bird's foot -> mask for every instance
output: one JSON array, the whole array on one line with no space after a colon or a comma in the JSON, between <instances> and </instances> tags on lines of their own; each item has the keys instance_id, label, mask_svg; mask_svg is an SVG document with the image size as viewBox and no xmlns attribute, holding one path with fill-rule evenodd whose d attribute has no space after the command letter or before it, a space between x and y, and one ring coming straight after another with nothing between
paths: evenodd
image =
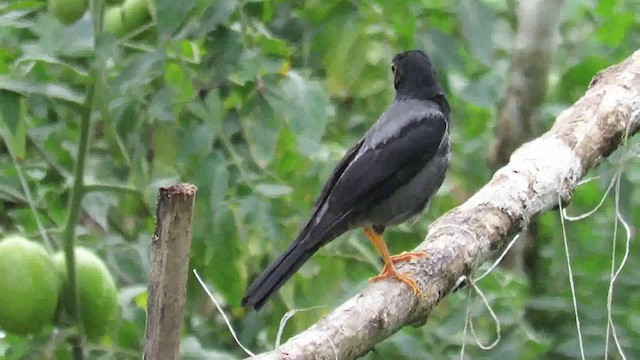
<instances>
[{"instance_id":1,"label":"bird's foot","mask_svg":"<svg viewBox=\"0 0 640 360\"><path fill-rule=\"evenodd\" d=\"M390 256L390 260L393 265L399 262L403 262L426 257L429 255L423 251L417 251L415 252L402 252L401 254L395 255ZM388 271L389 273L389 266L385 265L383 269L380 274L375 278L384 276L387 277L389 276ZM375 281L377 280L372 280Z\"/></svg>"},{"instance_id":2,"label":"bird's foot","mask_svg":"<svg viewBox=\"0 0 640 360\"><path fill-rule=\"evenodd\" d=\"M414 295L423 294L415 280L414 280L408 275L400 272L392 265L397 261L404 261L417 258L424 257L428 254L422 252L421 254L417 253L405 253L398 255L392 257L392 263L388 265L386 263L381 273L369 279L369 282L372 282L393 277L397 280L406 284L413 290Z\"/></svg>"}]
</instances>

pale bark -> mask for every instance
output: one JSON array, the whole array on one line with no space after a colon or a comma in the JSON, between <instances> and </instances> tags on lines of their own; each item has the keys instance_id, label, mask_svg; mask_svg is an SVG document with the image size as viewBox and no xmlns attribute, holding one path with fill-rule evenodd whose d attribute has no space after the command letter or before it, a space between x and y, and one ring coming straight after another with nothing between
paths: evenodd
<instances>
[{"instance_id":1,"label":"pale bark","mask_svg":"<svg viewBox=\"0 0 640 360\"><path fill-rule=\"evenodd\" d=\"M557 35L560 23L560 14L564 0L530 0L520 2L517 15L518 23L510 69L508 74L506 90L499 107L495 131L496 137L488 155L488 162L492 169L496 169L506 164L513 151L523 143L533 138L540 133L540 108L545 98L548 81L548 74L557 43ZM524 241L517 242L511 249L503 261L503 266L521 272L527 270L530 274L535 273L535 265L537 257L536 241L537 221L533 221L524 235Z\"/></svg>"},{"instance_id":2,"label":"pale bark","mask_svg":"<svg viewBox=\"0 0 640 360\"><path fill-rule=\"evenodd\" d=\"M422 325L433 308L454 288L456 281L492 256L534 216L569 202L579 180L603 158L607 156L620 145L626 134L634 134L640 126L640 50L625 61L609 68L595 76L586 94L571 107L560 114L552 128L540 137L522 146L514 152L508 164L496 172L490 182L466 202L438 219L431 225L426 239L415 250L430 253L429 258L400 266L401 271L412 271L424 295L418 298L404 285L392 280L381 281L372 284L305 331L292 338L276 350L256 356L261 359L351 359L368 352L376 345L406 325Z\"/></svg>"}]
</instances>

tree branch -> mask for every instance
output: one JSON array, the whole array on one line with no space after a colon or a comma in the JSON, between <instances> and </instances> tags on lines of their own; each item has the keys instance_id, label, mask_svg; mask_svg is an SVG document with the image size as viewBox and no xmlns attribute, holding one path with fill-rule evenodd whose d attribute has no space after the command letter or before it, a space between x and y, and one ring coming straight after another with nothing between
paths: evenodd
<instances>
[{"instance_id":1,"label":"tree branch","mask_svg":"<svg viewBox=\"0 0 640 360\"><path fill-rule=\"evenodd\" d=\"M539 111L546 94L549 70L557 43L556 38L560 23L560 14L564 0L531 0L520 2L518 9L518 25L505 94L499 106L495 131L497 136L490 148L487 161L490 167L495 170L507 163L513 151L525 142L540 134L539 123ZM516 242L502 262L506 268L522 272L526 270L530 276L534 275L537 256L537 247L536 243L537 223L534 219L528 228L523 241Z\"/></svg>"},{"instance_id":2,"label":"tree branch","mask_svg":"<svg viewBox=\"0 0 640 360\"><path fill-rule=\"evenodd\" d=\"M510 163L496 172L490 182L466 202L438 219L431 225L426 240L415 249L431 254L427 259L401 265L401 271L412 271L425 296L418 298L405 286L393 280L372 283L362 292L349 300L305 331L292 338L278 349L256 356L260 359L352 359L365 353L407 324L422 325L433 308L454 288L456 281L492 256L535 215L569 203L579 180L604 157L616 149L627 134L635 134L640 126L640 50L628 59L597 74L592 81L586 94L574 105L560 114L551 130L535 140L525 144L513 153Z\"/></svg>"}]
</instances>

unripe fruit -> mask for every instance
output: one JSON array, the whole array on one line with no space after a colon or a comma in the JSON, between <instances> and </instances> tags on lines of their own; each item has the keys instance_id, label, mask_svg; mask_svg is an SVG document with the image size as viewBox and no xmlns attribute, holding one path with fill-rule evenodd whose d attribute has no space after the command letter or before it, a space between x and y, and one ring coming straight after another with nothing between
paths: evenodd
<instances>
[{"instance_id":1,"label":"unripe fruit","mask_svg":"<svg viewBox=\"0 0 640 360\"><path fill-rule=\"evenodd\" d=\"M147 23L151 18L149 6L151 5L150 0L125 0L122 5L108 8L105 13L104 24L104 30L117 36L120 37L129 33Z\"/></svg>"},{"instance_id":2,"label":"unripe fruit","mask_svg":"<svg viewBox=\"0 0 640 360\"><path fill-rule=\"evenodd\" d=\"M109 332L116 320L119 312L118 301L118 292L111 274L101 259L87 249L79 247L75 249L76 289L80 310L80 316L82 320L85 332L90 339L97 339ZM69 303L68 298L66 261L63 253L57 253L54 257L55 264L64 281L62 300L66 307Z\"/></svg>"},{"instance_id":3,"label":"unripe fruit","mask_svg":"<svg viewBox=\"0 0 640 360\"><path fill-rule=\"evenodd\" d=\"M0 242L0 328L10 333L21 335L38 332L47 324L51 323L57 306L60 287L60 279L57 273L51 270L54 265L52 260L43 246L37 243L29 241L21 236L15 235L6 238Z\"/></svg>"},{"instance_id":4,"label":"unripe fruit","mask_svg":"<svg viewBox=\"0 0 640 360\"><path fill-rule=\"evenodd\" d=\"M49 0L48 5L49 11L59 20L65 24L69 25L75 22L80 19L88 8L88 0Z\"/></svg>"}]
</instances>

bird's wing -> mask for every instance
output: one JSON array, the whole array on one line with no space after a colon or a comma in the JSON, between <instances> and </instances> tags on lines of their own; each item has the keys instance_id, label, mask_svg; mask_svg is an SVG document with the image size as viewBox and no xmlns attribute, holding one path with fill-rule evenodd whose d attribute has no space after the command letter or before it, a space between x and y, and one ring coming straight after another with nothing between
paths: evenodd
<instances>
[{"instance_id":1,"label":"bird's wing","mask_svg":"<svg viewBox=\"0 0 640 360\"><path fill-rule=\"evenodd\" d=\"M312 209L311 214L312 218L316 216L318 210L322 204L326 202L328 195L330 194L340 177L344 172L346 168L353 160L364 142L364 138L347 151L343 157L334 169L331 175L324 185Z\"/></svg>"},{"instance_id":2,"label":"bird's wing","mask_svg":"<svg viewBox=\"0 0 640 360\"><path fill-rule=\"evenodd\" d=\"M384 115L393 117L374 131L375 137L368 135L354 148L357 152L348 154L334 173L318 201L310 223L327 227L327 232L340 223L348 222L374 204L390 195L416 175L436 154L446 134L448 124L446 116L434 107L426 107L408 112L398 111L389 111Z\"/></svg>"}]
</instances>

